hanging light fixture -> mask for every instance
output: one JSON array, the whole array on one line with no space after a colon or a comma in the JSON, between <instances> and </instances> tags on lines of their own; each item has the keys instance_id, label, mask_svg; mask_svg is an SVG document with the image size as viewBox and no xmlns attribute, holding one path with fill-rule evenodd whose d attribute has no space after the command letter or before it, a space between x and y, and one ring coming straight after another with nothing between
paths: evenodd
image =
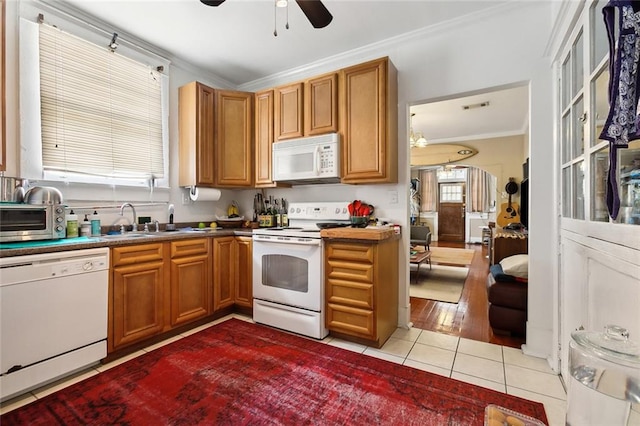
<instances>
[{"instance_id":1,"label":"hanging light fixture","mask_svg":"<svg viewBox=\"0 0 640 426\"><path fill-rule=\"evenodd\" d=\"M410 122L410 133L409 140L411 148L420 148L427 147L428 143L422 132L416 132L414 133L412 125L412 120L415 113L411 113Z\"/></svg>"}]
</instances>

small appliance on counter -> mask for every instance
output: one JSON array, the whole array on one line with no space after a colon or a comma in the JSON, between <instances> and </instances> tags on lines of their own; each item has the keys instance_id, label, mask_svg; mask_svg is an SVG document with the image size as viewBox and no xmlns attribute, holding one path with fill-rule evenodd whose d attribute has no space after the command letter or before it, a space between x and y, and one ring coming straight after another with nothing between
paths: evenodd
<instances>
[{"instance_id":1,"label":"small appliance on counter","mask_svg":"<svg viewBox=\"0 0 640 426\"><path fill-rule=\"evenodd\" d=\"M7 242L41 240L49 240L65 238L65 209L62 203L63 199L61 192L57 189L52 187L40 187L36 186L26 190L22 202L0 202L0 243Z\"/></svg>"},{"instance_id":2,"label":"small appliance on counter","mask_svg":"<svg viewBox=\"0 0 640 426\"><path fill-rule=\"evenodd\" d=\"M0 202L5 203L22 203L24 200L25 188L27 185L27 181L21 178L13 177L5 177L0 171Z\"/></svg>"}]
</instances>

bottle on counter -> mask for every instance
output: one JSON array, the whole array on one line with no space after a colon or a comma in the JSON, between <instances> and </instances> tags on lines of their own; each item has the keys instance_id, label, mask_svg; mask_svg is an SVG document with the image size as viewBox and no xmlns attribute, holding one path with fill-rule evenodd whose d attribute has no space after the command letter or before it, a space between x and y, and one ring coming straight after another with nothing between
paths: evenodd
<instances>
[{"instance_id":1,"label":"bottle on counter","mask_svg":"<svg viewBox=\"0 0 640 426\"><path fill-rule=\"evenodd\" d=\"M80 235L84 237L87 237L91 235L91 223L89 219L87 214L86 213L83 222L82 220L80 231Z\"/></svg>"},{"instance_id":2,"label":"bottle on counter","mask_svg":"<svg viewBox=\"0 0 640 426\"><path fill-rule=\"evenodd\" d=\"M100 218L97 212L97 210L94 210L94 212L91 218L91 236L100 236L101 234L101 225Z\"/></svg>"},{"instance_id":3,"label":"bottle on counter","mask_svg":"<svg viewBox=\"0 0 640 426\"><path fill-rule=\"evenodd\" d=\"M69 215L66 216L66 234L67 238L73 238L78 237L78 217L71 208Z\"/></svg>"}]
</instances>

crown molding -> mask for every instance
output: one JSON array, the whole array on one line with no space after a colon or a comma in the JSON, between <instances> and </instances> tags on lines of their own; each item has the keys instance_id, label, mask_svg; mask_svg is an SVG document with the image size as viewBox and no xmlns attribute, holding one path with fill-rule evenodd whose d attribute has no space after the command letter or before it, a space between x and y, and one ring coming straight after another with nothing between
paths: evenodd
<instances>
[{"instance_id":1,"label":"crown molding","mask_svg":"<svg viewBox=\"0 0 640 426\"><path fill-rule=\"evenodd\" d=\"M441 36L443 32L455 30L466 24L473 24L506 11L515 10L521 11L524 5L520 1L498 5L443 22L412 31L335 55L307 64L245 83L238 86L238 90L251 91L256 91L275 86L284 82L302 79L319 73L326 72L385 56L397 49L407 44L436 34Z\"/></svg>"}]
</instances>

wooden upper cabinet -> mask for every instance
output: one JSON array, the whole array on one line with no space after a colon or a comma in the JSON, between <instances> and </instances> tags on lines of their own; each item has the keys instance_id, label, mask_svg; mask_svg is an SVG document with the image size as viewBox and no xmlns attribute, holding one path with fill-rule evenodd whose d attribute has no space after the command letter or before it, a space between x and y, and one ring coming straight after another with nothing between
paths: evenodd
<instances>
[{"instance_id":1,"label":"wooden upper cabinet","mask_svg":"<svg viewBox=\"0 0 640 426\"><path fill-rule=\"evenodd\" d=\"M215 105L216 117L215 140L215 185L221 187L253 187L253 93L224 90L215 90Z\"/></svg>"},{"instance_id":2,"label":"wooden upper cabinet","mask_svg":"<svg viewBox=\"0 0 640 426\"><path fill-rule=\"evenodd\" d=\"M307 80L304 86L305 90L304 97L304 117L305 135L309 136L330 133L338 131L338 74L334 72Z\"/></svg>"},{"instance_id":3,"label":"wooden upper cabinet","mask_svg":"<svg viewBox=\"0 0 640 426\"><path fill-rule=\"evenodd\" d=\"M197 82L192 82L179 88L179 116L178 120L179 130L179 186L207 186L211 187L215 185L214 146L214 100L215 94L214 89Z\"/></svg>"},{"instance_id":4,"label":"wooden upper cabinet","mask_svg":"<svg viewBox=\"0 0 640 426\"><path fill-rule=\"evenodd\" d=\"M255 94L255 187L272 187L276 185L272 180L272 147L274 139L274 90L266 90Z\"/></svg>"},{"instance_id":5,"label":"wooden upper cabinet","mask_svg":"<svg viewBox=\"0 0 640 426\"><path fill-rule=\"evenodd\" d=\"M302 82L298 82L284 86L277 87L274 91L274 132L276 140L284 140L304 136L303 117L303 88L304 86Z\"/></svg>"},{"instance_id":6,"label":"wooden upper cabinet","mask_svg":"<svg viewBox=\"0 0 640 426\"><path fill-rule=\"evenodd\" d=\"M354 184L363 183L398 183L397 158L397 98L397 71L387 57L346 68L340 71L340 128L342 135L342 183Z\"/></svg>"}]
</instances>

